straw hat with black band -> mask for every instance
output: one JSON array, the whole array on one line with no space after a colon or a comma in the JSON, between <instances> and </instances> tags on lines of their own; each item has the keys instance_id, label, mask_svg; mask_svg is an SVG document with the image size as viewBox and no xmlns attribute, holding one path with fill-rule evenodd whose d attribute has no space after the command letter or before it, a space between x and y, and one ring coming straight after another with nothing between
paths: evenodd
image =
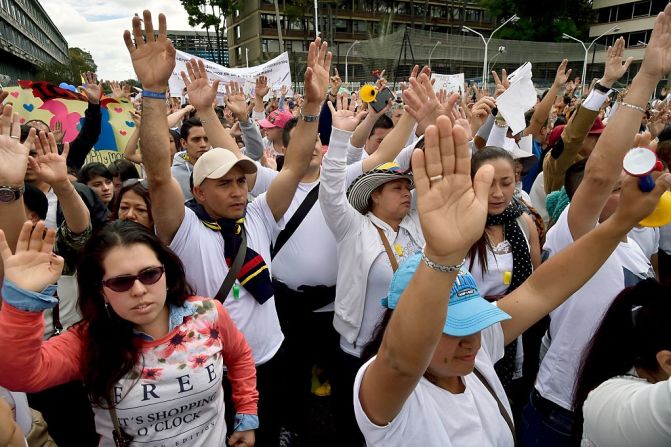
<instances>
[{"instance_id":1,"label":"straw hat with black band","mask_svg":"<svg viewBox=\"0 0 671 447\"><path fill-rule=\"evenodd\" d=\"M347 191L347 197L352 207L364 215L369 209L369 200L373 192L379 187L391 181L403 179L408 180L410 189L414 189L414 183L412 173L402 171L400 167L397 163L390 162L379 165L356 178L349 187Z\"/></svg>"}]
</instances>

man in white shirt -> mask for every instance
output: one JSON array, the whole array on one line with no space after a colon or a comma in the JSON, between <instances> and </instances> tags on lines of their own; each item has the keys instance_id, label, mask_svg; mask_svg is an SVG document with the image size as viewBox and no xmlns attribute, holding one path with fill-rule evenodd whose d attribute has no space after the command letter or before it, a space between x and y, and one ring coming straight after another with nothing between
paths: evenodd
<instances>
[{"instance_id":1,"label":"man in white shirt","mask_svg":"<svg viewBox=\"0 0 671 447\"><path fill-rule=\"evenodd\" d=\"M214 149L201 156L194 166L193 183L193 210L184 206L181 189L171 174L169 155L165 149L168 145L168 131L164 102L159 100L175 67L175 51L166 35L165 19L159 16L159 33L155 40L150 16L145 12L146 43L136 41L137 49L127 33L125 38L136 73L145 90L143 96L143 125L141 129L143 153L152 200L152 212L158 236L175 250L184 263L187 279L197 295L215 297L239 251L232 245L248 238L244 265L249 269L240 269L223 303L251 347L257 366L257 387L260 397L257 445L277 445L285 396L284 392L285 368L281 347L283 339L276 312L269 278L270 244L274 232L284 225L283 217L309 164L317 133L318 116L324 92L328 84L331 55L319 38L310 45L305 81L306 99L297 133L286 161L286 168L275 179L266 193L247 206L247 175L255 170L254 162L236 157L237 145L220 123L212 106L217 92L218 81L210 84L202 61L187 64L190 78L183 74L191 103L197 110L210 141L233 151ZM245 276L252 267L259 273L255 277Z\"/></svg>"}]
</instances>

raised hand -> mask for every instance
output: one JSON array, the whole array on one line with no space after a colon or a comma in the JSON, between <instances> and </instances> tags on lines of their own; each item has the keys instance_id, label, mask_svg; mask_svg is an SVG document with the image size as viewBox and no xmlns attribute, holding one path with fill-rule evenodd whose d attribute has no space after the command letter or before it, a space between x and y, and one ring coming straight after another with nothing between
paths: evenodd
<instances>
[{"instance_id":1,"label":"raised hand","mask_svg":"<svg viewBox=\"0 0 671 447\"><path fill-rule=\"evenodd\" d=\"M226 105L231 111L239 119L247 116L247 108L246 97L240 84L233 81L225 86L226 93L224 101Z\"/></svg>"},{"instance_id":2,"label":"raised hand","mask_svg":"<svg viewBox=\"0 0 671 447\"><path fill-rule=\"evenodd\" d=\"M465 132L459 125L453 128L448 117L442 116L437 119L436 125L429 126L425 133L425 150L415 149L412 158L413 173L417 194L417 206L421 224L426 242L425 252L429 258L437 262L452 265L460 263L470 248L483 234L488 208L488 196L494 173L492 165L483 165L471 180L471 156ZM448 233L444 228L452 228Z\"/></svg>"},{"instance_id":3,"label":"raised hand","mask_svg":"<svg viewBox=\"0 0 671 447\"><path fill-rule=\"evenodd\" d=\"M260 161L261 165L268 168L277 171L277 161L274 149L265 149L261 157Z\"/></svg>"},{"instance_id":4,"label":"raised hand","mask_svg":"<svg viewBox=\"0 0 671 447\"><path fill-rule=\"evenodd\" d=\"M62 130L62 123L61 121L57 121L54 125L53 130L52 128L54 138L55 138L56 143L60 143L63 139L65 135L65 134Z\"/></svg>"},{"instance_id":5,"label":"raised hand","mask_svg":"<svg viewBox=\"0 0 671 447\"><path fill-rule=\"evenodd\" d=\"M111 91L113 99L114 98L118 99L122 97L122 89L118 81L110 81L109 84Z\"/></svg>"},{"instance_id":6,"label":"raised hand","mask_svg":"<svg viewBox=\"0 0 671 447\"><path fill-rule=\"evenodd\" d=\"M25 173L27 168L29 149L35 136L35 129L31 127L28 137L23 144L20 141L21 130L18 113L13 113L13 106L8 104L2 108L2 114L0 117L0 184L4 185L17 187L23 185Z\"/></svg>"},{"instance_id":7,"label":"raised hand","mask_svg":"<svg viewBox=\"0 0 671 447\"><path fill-rule=\"evenodd\" d=\"M159 34L155 37L151 14L147 9L143 13L143 20L136 16L132 20L134 43L131 39L131 33L127 30L123 33L124 41L129 52L134 69L144 89L156 92L165 92L175 66L175 49L167 36L166 20L164 14L159 14ZM144 20L146 43L143 36L141 24Z\"/></svg>"},{"instance_id":8,"label":"raised hand","mask_svg":"<svg viewBox=\"0 0 671 447\"><path fill-rule=\"evenodd\" d=\"M611 86L625 74L629 66L633 60L633 57L629 57L623 63L624 46L625 48L624 39L621 37L615 41L613 46L609 47L607 53L604 74L600 82L602 82L607 87Z\"/></svg>"},{"instance_id":9,"label":"raised hand","mask_svg":"<svg viewBox=\"0 0 671 447\"><path fill-rule=\"evenodd\" d=\"M424 129L429 125L434 123L439 113L438 109L440 105L430 80L426 73L421 73L418 78L410 78L410 87L403 91L404 108L417 122Z\"/></svg>"},{"instance_id":10,"label":"raised hand","mask_svg":"<svg viewBox=\"0 0 671 447\"><path fill-rule=\"evenodd\" d=\"M495 97L498 97L508 89L510 85L507 74L506 70L502 68L502 74L500 79L496 71L492 71L492 76L493 76L496 87Z\"/></svg>"},{"instance_id":11,"label":"raised hand","mask_svg":"<svg viewBox=\"0 0 671 447\"><path fill-rule=\"evenodd\" d=\"M471 129L479 129L483 125L485 121L492 112L492 111L496 106L495 99L492 97L486 96L479 99L473 106L471 110L471 117L470 121L471 125Z\"/></svg>"},{"instance_id":12,"label":"raised hand","mask_svg":"<svg viewBox=\"0 0 671 447\"><path fill-rule=\"evenodd\" d=\"M268 80L266 76L260 76L256 79L255 86L255 96L258 97L262 98L266 96L267 95L269 91Z\"/></svg>"},{"instance_id":13,"label":"raised hand","mask_svg":"<svg viewBox=\"0 0 671 447\"><path fill-rule=\"evenodd\" d=\"M6 239L4 232L0 229L0 254L4 263L4 272L5 278L21 288L36 292L40 292L50 285L55 283L60 276L63 268L63 258L54 254L53 250L56 234L53 229L46 230L44 222L40 221L33 227L32 221L28 221L23 224L15 251L13 255Z\"/></svg>"},{"instance_id":14,"label":"raised hand","mask_svg":"<svg viewBox=\"0 0 671 447\"><path fill-rule=\"evenodd\" d=\"M558 88L562 87L568 80L573 69L566 70L567 65L568 63L568 59L564 59L560 64L557 71L554 81L552 85Z\"/></svg>"},{"instance_id":15,"label":"raised hand","mask_svg":"<svg viewBox=\"0 0 671 447\"><path fill-rule=\"evenodd\" d=\"M39 179L52 186L60 183L69 182L67 174L67 156L69 152L69 144L65 143L62 154L59 154L57 144L53 133L46 133L42 131L34 140L35 148L38 154L29 157L29 162L36 175Z\"/></svg>"},{"instance_id":16,"label":"raised hand","mask_svg":"<svg viewBox=\"0 0 671 447\"><path fill-rule=\"evenodd\" d=\"M282 85L280 89L280 95L281 97L285 97L287 95L288 91L288 87L286 85Z\"/></svg>"},{"instance_id":17,"label":"raised hand","mask_svg":"<svg viewBox=\"0 0 671 447\"><path fill-rule=\"evenodd\" d=\"M194 106L197 110L211 109L215 100L219 84L219 80L214 80L211 84L204 64L202 60L192 59L186 62L186 67L188 72L188 76L184 71L180 72L182 79L186 86L190 104Z\"/></svg>"},{"instance_id":18,"label":"raised hand","mask_svg":"<svg viewBox=\"0 0 671 447\"><path fill-rule=\"evenodd\" d=\"M330 91L333 96L337 95L340 90L341 84L342 86L342 81L339 75L338 70L335 66L334 69L334 75L330 77Z\"/></svg>"},{"instance_id":19,"label":"raised hand","mask_svg":"<svg viewBox=\"0 0 671 447\"><path fill-rule=\"evenodd\" d=\"M306 106L310 105L315 108L319 107L324 97L324 93L329 83L329 77L332 55L328 50L328 44L324 42L318 37L310 45L308 53L307 67L304 78Z\"/></svg>"},{"instance_id":20,"label":"raised hand","mask_svg":"<svg viewBox=\"0 0 671 447\"><path fill-rule=\"evenodd\" d=\"M347 103L348 99L348 94L337 94L336 107L334 108L333 104L330 100L327 104L331 112L333 127L346 131L353 132L360 123L365 117L368 112L364 111L355 112L356 108L356 101L352 100Z\"/></svg>"},{"instance_id":21,"label":"raised hand","mask_svg":"<svg viewBox=\"0 0 671 447\"><path fill-rule=\"evenodd\" d=\"M87 97L89 103L98 104L103 91L102 83L98 83L96 74L91 72L87 72L82 74L85 80L84 91Z\"/></svg>"},{"instance_id":22,"label":"raised hand","mask_svg":"<svg viewBox=\"0 0 671 447\"><path fill-rule=\"evenodd\" d=\"M650 193L640 191L638 177L629 176L623 181L619 203L617 208L612 218L620 221L628 228L632 228L642 220L653 212L659 202L661 195L671 187L671 174L665 173L658 177L655 183L655 187Z\"/></svg>"},{"instance_id":23,"label":"raised hand","mask_svg":"<svg viewBox=\"0 0 671 447\"><path fill-rule=\"evenodd\" d=\"M659 13L655 21L650 39L646 47L644 56L640 70L640 72L654 79L658 79L671 72L671 4L667 4L663 12Z\"/></svg>"}]
</instances>

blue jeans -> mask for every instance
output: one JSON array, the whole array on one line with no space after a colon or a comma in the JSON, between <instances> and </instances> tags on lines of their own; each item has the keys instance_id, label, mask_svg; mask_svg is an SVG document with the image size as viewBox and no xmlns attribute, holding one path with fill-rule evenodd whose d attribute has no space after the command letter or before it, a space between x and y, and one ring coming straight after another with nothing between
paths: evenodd
<instances>
[{"instance_id":1,"label":"blue jeans","mask_svg":"<svg viewBox=\"0 0 671 447\"><path fill-rule=\"evenodd\" d=\"M544 447L562 447L575 446L579 445L579 440L576 440L573 430L575 422L575 414L545 399L534 389L531 394L529 403L524 408L519 431L523 447L543 446Z\"/></svg>"}]
</instances>

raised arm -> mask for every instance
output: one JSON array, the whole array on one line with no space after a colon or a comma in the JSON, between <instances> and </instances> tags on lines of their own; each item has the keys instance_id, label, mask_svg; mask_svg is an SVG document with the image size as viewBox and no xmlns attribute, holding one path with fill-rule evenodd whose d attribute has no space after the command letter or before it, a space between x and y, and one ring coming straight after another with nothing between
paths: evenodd
<instances>
[{"instance_id":1,"label":"raised arm","mask_svg":"<svg viewBox=\"0 0 671 447\"><path fill-rule=\"evenodd\" d=\"M299 183L307 170L313 153L316 149L317 137L318 118L310 121L300 118L286 152L283 168L271 184L268 190L266 198L275 219L279 221L289 207ZM332 54L328 51L328 45L318 37L310 46L308 54L308 65L304 77L306 101L301 109L302 116L315 118L320 113L322 101L328 84Z\"/></svg>"},{"instance_id":2,"label":"raised arm","mask_svg":"<svg viewBox=\"0 0 671 447\"><path fill-rule=\"evenodd\" d=\"M138 164L142 163L142 156L137 153L140 137L141 119L139 115L133 113L133 119L135 122L135 126L131 135L128 140L123 153L123 157L128 160L134 163Z\"/></svg>"},{"instance_id":3,"label":"raised arm","mask_svg":"<svg viewBox=\"0 0 671 447\"><path fill-rule=\"evenodd\" d=\"M541 130L544 126L557 96L557 94L569 78L572 70L566 70L568 60L564 58L557 70L556 76L552 85L541 102L537 105L531 118L529 126L524 130L524 136L529 135L538 136Z\"/></svg>"},{"instance_id":4,"label":"raised arm","mask_svg":"<svg viewBox=\"0 0 671 447\"><path fill-rule=\"evenodd\" d=\"M143 158L148 180L148 184L152 199L152 213L156 227L157 233L164 243L169 244L182 223L185 212L183 204L184 198L178 183L172 178L168 130L164 100L143 95L142 101L143 113L140 135L143 146ZM164 14L159 14L159 29L158 36L154 36L154 32L151 13L146 9L143 14L146 37L145 43L141 26L142 21L137 15L132 19L134 42L129 31L124 31L124 40L130 54L134 69L145 90L156 93L165 93L171 75L175 65L175 49L167 38L166 20Z\"/></svg>"},{"instance_id":5,"label":"raised arm","mask_svg":"<svg viewBox=\"0 0 671 447\"><path fill-rule=\"evenodd\" d=\"M624 156L632 146L640 125L640 121L648 101L662 77L671 71L671 6L667 6L666 11L658 16L639 71L634 78L626 98L609 122L591 154L586 166L584 177L571 202L568 214L568 223L573 239L577 240L595 226L621 174ZM624 45L619 39L617 45Z\"/></svg>"},{"instance_id":6,"label":"raised arm","mask_svg":"<svg viewBox=\"0 0 671 447\"><path fill-rule=\"evenodd\" d=\"M269 88L267 82L267 76L261 76L256 79L255 84L255 92L253 112L253 117L257 120L265 118L265 114L264 99L265 95L269 93Z\"/></svg>"},{"instance_id":7,"label":"raised arm","mask_svg":"<svg viewBox=\"0 0 671 447\"><path fill-rule=\"evenodd\" d=\"M425 133L425 151L417 150L413 153L413 170L417 193L418 210L426 244L423 252L431 261L445 265L461 265L469 247L482 235L486 218L488 193L493 177L493 167L486 165L478 171L472 182L470 174L470 152L465 130L459 126L452 127L448 117L440 116L435 126L429 126ZM419 266L400 299L387 328L377 356L365 373L360 390L360 399L364 410L371 421L378 425L385 425L395 418L425 372L443 332L451 288L456 277L456 271L442 274L421 261Z\"/></svg>"},{"instance_id":8,"label":"raised arm","mask_svg":"<svg viewBox=\"0 0 671 447\"><path fill-rule=\"evenodd\" d=\"M532 325L560 305L587 282L601 267L622 240L635 225L653 211L662 193L671 187L671 174L667 173L657 179L655 190L649 193L640 192L637 178L630 177L625 180L617 210L611 217L541 265L521 286L498 302L499 307L513 317L501 323L503 330L506 344L514 340Z\"/></svg>"},{"instance_id":9,"label":"raised arm","mask_svg":"<svg viewBox=\"0 0 671 447\"><path fill-rule=\"evenodd\" d=\"M87 156L100 136L102 123L102 117L100 107L100 97L103 90L101 84L97 83L97 79L95 73L84 73L83 75L86 79L84 90L88 99L89 104L85 114L85 118L82 127L77 136L70 144L70 150L67 162L69 166L79 169L83 166Z\"/></svg>"}]
</instances>

